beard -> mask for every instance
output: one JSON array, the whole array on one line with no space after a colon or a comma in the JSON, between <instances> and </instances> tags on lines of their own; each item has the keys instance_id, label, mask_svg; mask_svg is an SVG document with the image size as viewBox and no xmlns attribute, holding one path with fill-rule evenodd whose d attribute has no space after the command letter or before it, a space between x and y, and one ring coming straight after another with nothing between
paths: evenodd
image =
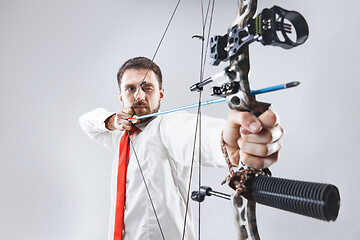
<instances>
[{"instance_id":1,"label":"beard","mask_svg":"<svg viewBox=\"0 0 360 240\"><path fill-rule=\"evenodd\" d=\"M152 109L151 109L149 104L147 102L141 101L135 102L132 108L133 108L135 115L140 116L146 115L158 112L160 108L160 99L156 106ZM141 123L149 121L152 118L150 117L148 118L140 119L140 122L138 123Z\"/></svg>"}]
</instances>

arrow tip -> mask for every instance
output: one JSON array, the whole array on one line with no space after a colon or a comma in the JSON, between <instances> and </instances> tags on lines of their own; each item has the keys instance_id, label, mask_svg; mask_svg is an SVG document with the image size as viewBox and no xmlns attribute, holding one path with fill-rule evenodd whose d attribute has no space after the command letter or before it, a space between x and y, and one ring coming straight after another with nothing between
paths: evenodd
<instances>
[{"instance_id":1,"label":"arrow tip","mask_svg":"<svg viewBox=\"0 0 360 240\"><path fill-rule=\"evenodd\" d=\"M292 81L294 82L290 82L285 84L285 88L290 88L298 86L300 83L299 81Z\"/></svg>"}]
</instances>

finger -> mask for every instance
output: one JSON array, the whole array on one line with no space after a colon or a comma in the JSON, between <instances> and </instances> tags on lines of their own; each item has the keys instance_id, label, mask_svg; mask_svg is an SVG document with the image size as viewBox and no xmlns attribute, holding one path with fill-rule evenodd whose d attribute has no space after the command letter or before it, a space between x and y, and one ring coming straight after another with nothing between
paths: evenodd
<instances>
[{"instance_id":1,"label":"finger","mask_svg":"<svg viewBox=\"0 0 360 240\"><path fill-rule=\"evenodd\" d=\"M279 117L278 114L273 111L269 109L259 116L258 119L260 121L262 128L269 128L273 127L277 125L279 121ZM248 130L248 129L243 126L240 128L240 132L243 134L249 134L252 132Z\"/></svg>"},{"instance_id":2,"label":"finger","mask_svg":"<svg viewBox=\"0 0 360 240\"><path fill-rule=\"evenodd\" d=\"M269 109L259 116L258 118L260 121L264 129L265 128L269 128L273 127L277 125L279 121L279 117L277 113L276 113L270 109Z\"/></svg>"},{"instance_id":3,"label":"finger","mask_svg":"<svg viewBox=\"0 0 360 240\"><path fill-rule=\"evenodd\" d=\"M229 113L228 120L229 123L232 128L239 128L240 126L251 133L257 133L261 131L262 127L260 120L255 116L252 114L248 112L242 112L234 110Z\"/></svg>"},{"instance_id":4,"label":"finger","mask_svg":"<svg viewBox=\"0 0 360 240\"><path fill-rule=\"evenodd\" d=\"M123 125L121 129L123 131L130 131L132 128L132 126Z\"/></svg>"},{"instance_id":5,"label":"finger","mask_svg":"<svg viewBox=\"0 0 360 240\"><path fill-rule=\"evenodd\" d=\"M118 129L123 131L126 130L130 130L132 129L132 125L131 122L130 122L126 120L120 120L119 123L119 128L121 129Z\"/></svg>"},{"instance_id":6,"label":"finger","mask_svg":"<svg viewBox=\"0 0 360 240\"><path fill-rule=\"evenodd\" d=\"M247 142L258 143L266 144L274 142L278 140L283 136L284 132L283 128L279 125L274 126L276 127L269 128L265 128L258 133L256 134L241 134L241 138L245 141Z\"/></svg>"},{"instance_id":7,"label":"finger","mask_svg":"<svg viewBox=\"0 0 360 240\"><path fill-rule=\"evenodd\" d=\"M134 113L133 109L129 107L123 107L121 110L122 113L127 114L132 116Z\"/></svg>"},{"instance_id":8,"label":"finger","mask_svg":"<svg viewBox=\"0 0 360 240\"><path fill-rule=\"evenodd\" d=\"M258 157L244 152L240 151L240 158L243 163L247 166L256 169L262 169L270 167L273 164L277 162L279 156L279 152L277 152L265 158Z\"/></svg>"},{"instance_id":9,"label":"finger","mask_svg":"<svg viewBox=\"0 0 360 240\"><path fill-rule=\"evenodd\" d=\"M132 118L133 114L126 113L122 112L122 109L121 111L117 113L117 119L120 119L118 120L122 119L126 120L130 118Z\"/></svg>"},{"instance_id":10,"label":"finger","mask_svg":"<svg viewBox=\"0 0 360 240\"><path fill-rule=\"evenodd\" d=\"M121 125L121 126L120 130L123 131L130 131L132 128L132 126L125 125Z\"/></svg>"},{"instance_id":11,"label":"finger","mask_svg":"<svg viewBox=\"0 0 360 240\"><path fill-rule=\"evenodd\" d=\"M267 157L280 150L282 146L282 142L281 139L277 141L272 143L264 144L257 143L247 142L241 139L238 142L239 146L241 151L258 157Z\"/></svg>"}]
</instances>

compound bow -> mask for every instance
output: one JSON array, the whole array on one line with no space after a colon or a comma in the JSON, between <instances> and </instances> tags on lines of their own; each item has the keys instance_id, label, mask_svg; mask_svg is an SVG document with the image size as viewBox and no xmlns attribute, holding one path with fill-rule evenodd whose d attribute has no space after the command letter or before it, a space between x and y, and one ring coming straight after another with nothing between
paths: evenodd
<instances>
[{"instance_id":1,"label":"compound bow","mask_svg":"<svg viewBox=\"0 0 360 240\"><path fill-rule=\"evenodd\" d=\"M307 22L298 12L285 10L277 6L268 9L266 8L254 18L257 8L257 0L238 0L238 16L225 35L212 37L210 41L210 56L213 60L212 65L217 65L221 62L229 62L229 64L220 75L226 77L226 82L221 85L212 88L212 95L224 97L231 109L250 112L258 116L268 109L271 104L257 101L251 91L248 77L250 68L249 55L249 44L257 41L265 45L279 46L285 49L290 49L302 44L307 40L309 34ZM236 210L235 214L238 224L238 240L251 239L256 240L260 239L257 228L255 209L256 202L281 209L327 221L336 221L340 204L339 190L333 185L276 178L271 176L271 172L267 169L257 170L244 166L237 169L231 164L227 155L225 143L223 141L222 148L229 167L230 174L224 182L228 182L230 187L236 191L233 197L223 193L217 192L206 186L199 186L198 191L192 192L191 198L196 201L201 202L208 196L216 196L233 200L233 204ZM192 86L191 91L200 91L199 109L201 105L201 93L205 85L213 81L216 77L203 80L203 65L200 76L201 81ZM153 61L178 6L181 0L179 0L152 59ZM294 41L287 35L296 30L296 40ZM205 32L203 24L203 36L195 36L202 39L204 47ZM188 184L190 192L191 176ZM202 63L205 63L204 57L202 53ZM156 216L155 207L152 207ZM151 202L150 192L148 192L149 197ZM159 223L160 232L162 231ZM129 120L133 122L134 118Z\"/></svg>"}]
</instances>

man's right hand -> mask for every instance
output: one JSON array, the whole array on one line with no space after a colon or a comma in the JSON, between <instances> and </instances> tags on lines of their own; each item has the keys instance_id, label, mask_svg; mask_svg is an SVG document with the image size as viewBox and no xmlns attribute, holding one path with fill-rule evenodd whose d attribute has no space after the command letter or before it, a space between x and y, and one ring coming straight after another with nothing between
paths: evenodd
<instances>
[{"instance_id":1,"label":"man's right hand","mask_svg":"<svg viewBox=\"0 0 360 240\"><path fill-rule=\"evenodd\" d=\"M114 130L121 130L119 131L131 130L132 128L132 123L127 119L131 118L134 114L134 110L128 107L122 107L119 111L118 113L114 114L106 119L105 122L105 124L106 128L113 131Z\"/></svg>"}]
</instances>

